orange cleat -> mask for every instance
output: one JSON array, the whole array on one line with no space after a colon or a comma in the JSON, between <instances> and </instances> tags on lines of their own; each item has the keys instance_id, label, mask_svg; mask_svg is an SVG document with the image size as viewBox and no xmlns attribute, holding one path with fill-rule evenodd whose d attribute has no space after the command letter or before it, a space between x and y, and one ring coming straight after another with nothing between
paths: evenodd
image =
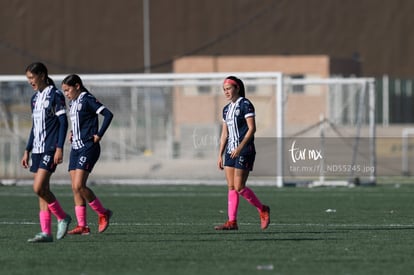
<instances>
[{"instance_id":1,"label":"orange cleat","mask_svg":"<svg viewBox=\"0 0 414 275\"><path fill-rule=\"evenodd\" d=\"M270 220L270 208L268 206L264 205L263 206L262 211L260 211L261 227L261 229L265 229L269 226Z\"/></svg>"},{"instance_id":2,"label":"orange cleat","mask_svg":"<svg viewBox=\"0 0 414 275\"><path fill-rule=\"evenodd\" d=\"M89 235L90 233L90 228L87 226L78 226L73 229L69 231L68 230L68 234L73 235Z\"/></svg>"},{"instance_id":3,"label":"orange cleat","mask_svg":"<svg viewBox=\"0 0 414 275\"><path fill-rule=\"evenodd\" d=\"M98 225L99 223L98 231L99 233L103 233L108 227L109 225L109 221L113 213L111 210L107 209L107 210L104 215L99 215Z\"/></svg>"},{"instance_id":4,"label":"orange cleat","mask_svg":"<svg viewBox=\"0 0 414 275\"><path fill-rule=\"evenodd\" d=\"M223 224L218 226L215 226L215 230L238 230L238 228L237 221L228 221Z\"/></svg>"}]
</instances>

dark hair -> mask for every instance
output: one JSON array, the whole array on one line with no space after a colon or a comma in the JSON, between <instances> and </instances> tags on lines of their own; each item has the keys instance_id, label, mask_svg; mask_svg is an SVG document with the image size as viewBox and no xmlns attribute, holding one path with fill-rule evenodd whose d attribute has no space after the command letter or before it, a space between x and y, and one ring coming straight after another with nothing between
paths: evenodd
<instances>
[{"instance_id":1,"label":"dark hair","mask_svg":"<svg viewBox=\"0 0 414 275\"><path fill-rule=\"evenodd\" d=\"M62 84L65 84L73 87L77 84L81 85L80 86L81 91L88 92L89 94L89 91L85 88L81 79L78 75L74 74L72 74L67 76L63 79Z\"/></svg>"},{"instance_id":2,"label":"dark hair","mask_svg":"<svg viewBox=\"0 0 414 275\"><path fill-rule=\"evenodd\" d=\"M54 82L48 75L48 70L46 66L43 63L39 62L34 62L27 66L25 72L30 72L34 74L39 75L44 74L45 76L46 82L48 85L52 85L53 87L57 87L56 86Z\"/></svg>"},{"instance_id":3,"label":"dark hair","mask_svg":"<svg viewBox=\"0 0 414 275\"><path fill-rule=\"evenodd\" d=\"M235 81L238 85L239 89L239 94L241 97L245 97L245 89L243 81L238 78L234 76L230 76L226 77L226 79L230 79Z\"/></svg>"}]
</instances>

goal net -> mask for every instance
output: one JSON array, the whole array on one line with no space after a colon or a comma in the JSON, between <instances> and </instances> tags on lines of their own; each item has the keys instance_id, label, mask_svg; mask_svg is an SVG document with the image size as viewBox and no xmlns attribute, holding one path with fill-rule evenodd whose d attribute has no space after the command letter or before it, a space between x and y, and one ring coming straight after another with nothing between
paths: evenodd
<instances>
[{"instance_id":1,"label":"goal net","mask_svg":"<svg viewBox=\"0 0 414 275\"><path fill-rule=\"evenodd\" d=\"M374 79L366 78L297 79L291 78L286 80L278 106L281 109L279 119L280 126L283 130L281 146L285 150L279 150L280 157L285 160L279 163L279 171L283 171L283 177L284 185L288 182L309 184L313 186L328 185L343 185L369 183L374 184L376 179L375 120L375 94Z\"/></svg>"},{"instance_id":2,"label":"goal net","mask_svg":"<svg viewBox=\"0 0 414 275\"><path fill-rule=\"evenodd\" d=\"M253 103L256 109L257 132L255 136L257 153L255 166L251 176L252 180L267 180L280 186L293 182L310 182L369 178L373 180L375 176L375 119L375 104L372 79L297 79L275 72L237 73L157 74L126 74L80 75L89 91L114 113L114 120L101 142L101 156L91 176L91 180L125 183L143 182L150 183L169 181L178 183L223 180L223 173L217 169L216 165L221 125L221 113L226 101L222 93L222 82L228 75L236 75L244 81L246 88L246 95ZM24 76L0 76L0 179L23 179L32 177L29 172L21 168L19 164L31 126L30 101L33 91ZM55 180L68 180L67 163L70 145L66 142L64 162L56 171ZM65 75L51 75L55 83L59 84ZM314 171L309 167L319 165ZM349 165L356 168L350 170Z\"/></svg>"}]
</instances>

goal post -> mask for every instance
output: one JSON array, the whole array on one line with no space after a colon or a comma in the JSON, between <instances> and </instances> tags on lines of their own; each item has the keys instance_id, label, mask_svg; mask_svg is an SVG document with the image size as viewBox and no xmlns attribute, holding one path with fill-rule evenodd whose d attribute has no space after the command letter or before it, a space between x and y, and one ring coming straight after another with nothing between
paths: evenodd
<instances>
[{"instance_id":1,"label":"goal post","mask_svg":"<svg viewBox=\"0 0 414 275\"><path fill-rule=\"evenodd\" d=\"M308 77L299 79L277 72L227 72L223 73L170 73L148 74L80 74L86 88L114 113L114 118L102 141L101 157L91 177L101 181L117 179L121 181L157 180L168 179L175 182L181 182L185 179L198 181L223 179L223 175L217 171L215 164L221 127L221 110L227 102L222 94L222 82L228 75L234 75L242 79L246 87L246 95L256 107L256 136L258 153L252 178L263 178L279 187L285 186L288 181L296 181L310 178L315 181L322 179L330 181L329 174L311 173L304 163L304 175L289 170L292 139L309 142L319 145L324 143L327 148L317 147L320 151L330 155L329 140L331 134L354 145L339 153L349 156L351 166L356 160L356 152L369 143L369 167L376 167L375 146L375 101L374 78L318 78ZM23 151L30 127L30 111L29 104L33 91L24 76L0 76L0 168L0 178L24 178L28 175L18 167L19 152ZM54 178L67 179L66 169L59 167ZM372 169L363 176L375 183L376 169ZM58 86L66 75L50 75ZM339 138L333 140L333 146L339 147ZM70 146L65 145L66 157ZM341 179L351 176L340 174ZM320 136L324 125L324 136ZM330 163L324 158L325 166Z\"/></svg>"},{"instance_id":2,"label":"goal post","mask_svg":"<svg viewBox=\"0 0 414 275\"><path fill-rule=\"evenodd\" d=\"M290 156L283 155L291 150L283 144L288 138L296 135L284 127L289 120L287 114L289 95L294 96L295 87L305 87L304 97L308 92L308 100L312 93L317 94L309 87L319 87L319 91L326 94L326 109L321 111L321 119L306 123L297 131L306 136L308 130L316 128L317 133L312 136L322 141L319 150L323 151L325 135L321 127L313 127L325 124L332 128L334 133L332 136L343 139L348 138L353 145L349 153L349 159L345 161L330 155L330 159L337 159L335 163L326 164L326 156L321 156L320 162L311 166L309 161L301 166L296 166L296 172L305 171L307 176L291 179L295 182L309 177L314 185L329 185L329 180L326 180L326 175L331 174L331 184L347 184L352 181L367 180L371 185L376 183L376 147L375 78L307 78L302 79L286 78L283 85L284 89L279 91L277 108L279 109L278 116L279 125L277 137L283 137L278 141L281 143L280 147L285 149L278 152L278 169L277 174L284 174L283 180L287 181L289 170L285 166ZM362 164L357 162L357 157L363 149L369 161ZM331 171L333 167L343 170L336 174ZM339 141L334 140L331 146L340 146ZM362 138L365 142L362 147L358 144ZM347 130L345 135L341 134L341 129ZM278 182L278 187L285 183ZM349 130L354 130L351 135ZM305 158L310 156L301 156Z\"/></svg>"},{"instance_id":3,"label":"goal post","mask_svg":"<svg viewBox=\"0 0 414 275\"><path fill-rule=\"evenodd\" d=\"M223 73L158 73L148 74L79 74L86 88L114 113L114 118L102 141L101 159L94 169L93 177L100 180L118 179L123 180L148 179L155 180L168 179L179 182L183 179L206 180L223 179L223 175L218 172L215 165L217 154L222 109L227 102L222 94L222 83L227 76L234 75L242 79L246 85L247 95L254 103L261 120L258 124L258 135L276 136L276 91L282 89L282 74L278 72L227 72ZM0 101L8 106L4 114L0 113L0 153L13 147L15 152L21 152L30 130L30 111L29 104L33 91L27 83L26 76L0 76ZM29 176L17 166L17 154L7 152L0 156L0 166L5 168L0 173L0 178L23 178ZM56 170L55 178L66 179L65 168ZM66 75L50 75L58 86ZM66 157L70 146L65 145ZM277 158L275 151L273 159Z\"/></svg>"},{"instance_id":4,"label":"goal post","mask_svg":"<svg viewBox=\"0 0 414 275\"><path fill-rule=\"evenodd\" d=\"M410 144L409 140L414 136L414 128L404 128L403 127L401 136L402 138L402 165L402 175L405 176L409 176L411 175L409 167L409 154L410 150L409 146Z\"/></svg>"}]
</instances>

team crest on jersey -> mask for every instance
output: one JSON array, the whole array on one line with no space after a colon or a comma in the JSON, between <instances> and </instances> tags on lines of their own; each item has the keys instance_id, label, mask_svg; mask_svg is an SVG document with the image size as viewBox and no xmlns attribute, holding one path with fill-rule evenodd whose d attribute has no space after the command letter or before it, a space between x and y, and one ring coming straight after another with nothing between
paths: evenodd
<instances>
[{"instance_id":1,"label":"team crest on jersey","mask_svg":"<svg viewBox=\"0 0 414 275\"><path fill-rule=\"evenodd\" d=\"M235 116L239 116L240 112L240 109L236 109L235 112Z\"/></svg>"},{"instance_id":2,"label":"team crest on jersey","mask_svg":"<svg viewBox=\"0 0 414 275\"><path fill-rule=\"evenodd\" d=\"M50 103L49 100L45 100L47 101L44 101L43 106L44 108L48 108Z\"/></svg>"},{"instance_id":3,"label":"team crest on jersey","mask_svg":"<svg viewBox=\"0 0 414 275\"><path fill-rule=\"evenodd\" d=\"M82 107L82 104L80 102L77 107L78 111L80 111Z\"/></svg>"}]
</instances>

